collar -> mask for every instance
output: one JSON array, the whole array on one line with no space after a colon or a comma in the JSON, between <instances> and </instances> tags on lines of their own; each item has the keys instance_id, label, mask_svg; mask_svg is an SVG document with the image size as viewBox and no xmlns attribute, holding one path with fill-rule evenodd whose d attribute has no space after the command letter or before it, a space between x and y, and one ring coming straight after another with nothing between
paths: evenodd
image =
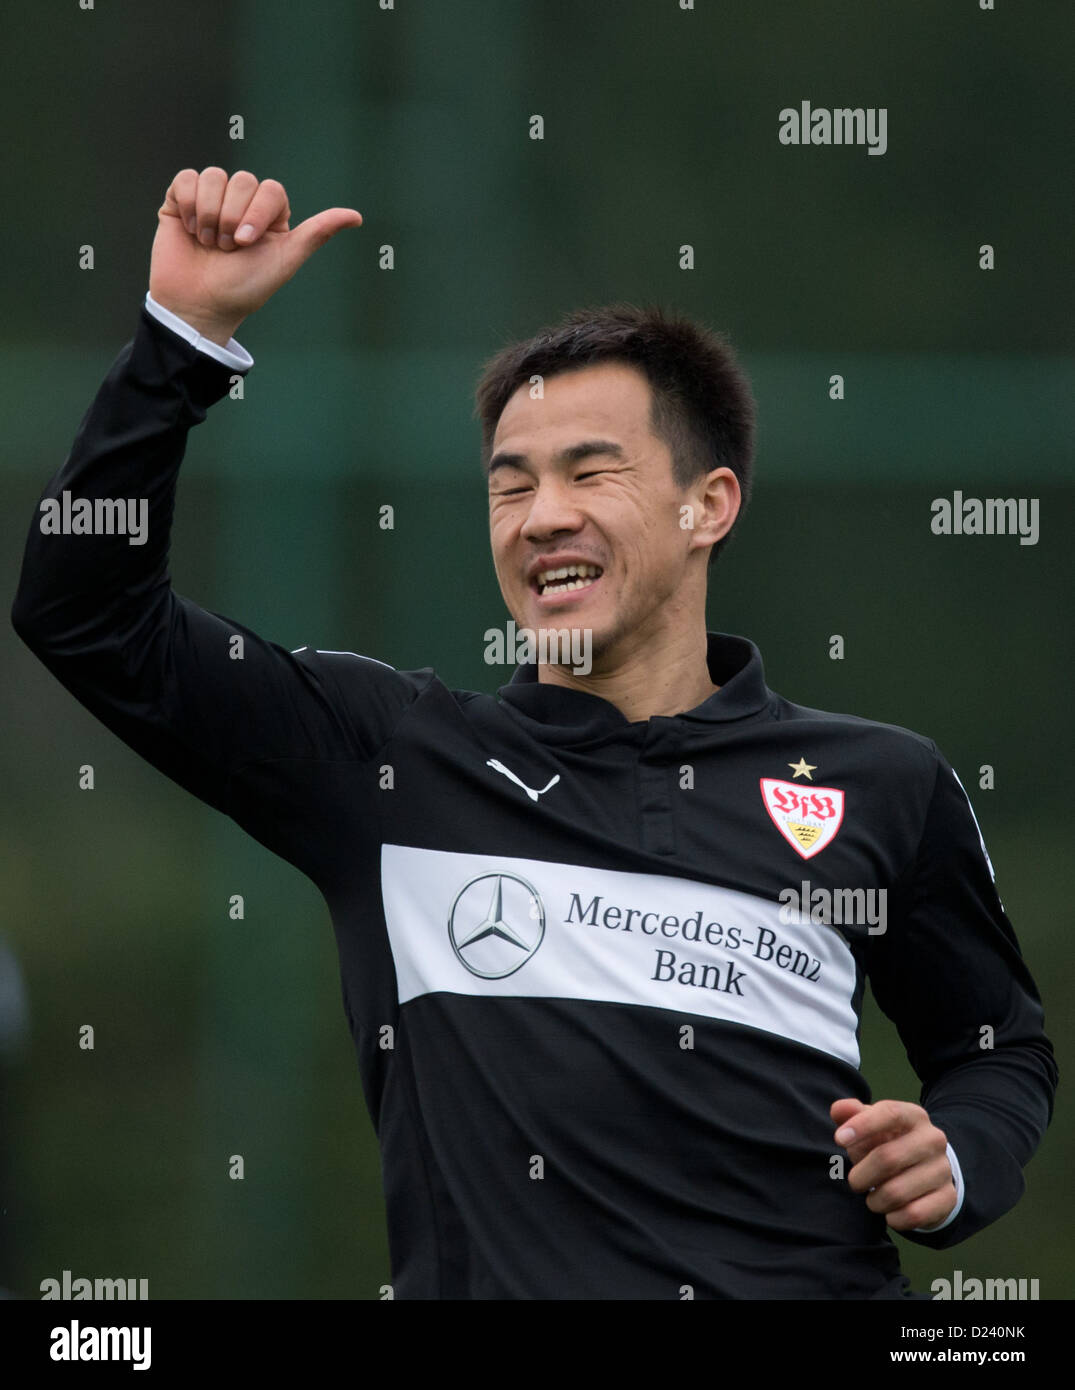
<instances>
[{"instance_id":1,"label":"collar","mask_svg":"<svg viewBox=\"0 0 1075 1390\"><path fill-rule=\"evenodd\" d=\"M546 726L547 735L554 736L557 729L572 741L632 729L643 729L650 721L630 722L614 704L595 694L539 682L536 662L518 665L509 683L499 688L497 697L528 721ZM693 709L668 717L670 722L685 721L704 723L728 722L754 715L766 708L773 697L765 682L761 655L754 643L743 637L707 632L707 664L711 680L722 688Z\"/></svg>"}]
</instances>

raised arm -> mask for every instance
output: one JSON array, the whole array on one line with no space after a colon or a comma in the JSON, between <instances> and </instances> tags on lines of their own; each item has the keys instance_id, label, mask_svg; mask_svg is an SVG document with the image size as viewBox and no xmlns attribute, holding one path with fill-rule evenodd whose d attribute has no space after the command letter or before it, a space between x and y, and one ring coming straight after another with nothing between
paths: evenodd
<instances>
[{"instance_id":1,"label":"raised arm","mask_svg":"<svg viewBox=\"0 0 1075 1390\"><path fill-rule=\"evenodd\" d=\"M192 325L205 337L224 346L245 318L263 305L321 245L343 228L362 224L361 214L350 208L327 209L289 230L290 208L284 185L270 178L259 182L251 172L238 171L229 178L223 168L208 167L199 174L188 168L175 176L158 211L158 228L153 245L149 288L153 299Z\"/></svg>"},{"instance_id":2,"label":"raised arm","mask_svg":"<svg viewBox=\"0 0 1075 1390\"><path fill-rule=\"evenodd\" d=\"M134 338L121 351L81 424L68 458L47 487L31 522L12 620L18 634L77 699L139 754L198 797L234 816L278 852L298 863L305 852L288 842L287 815L276 816L261 777L256 798L243 786L244 773L273 759L371 756L416 694L413 681L376 661L301 650L293 654L226 617L206 611L172 591L168 567L169 538L178 472L189 432L227 392L236 369L187 341L143 308ZM361 220L352 209L330 209L288 231L288 199L280 183L209 169L177 174L159 211L150 278L150 297L215 344L226 346L243 318L267 300L332 233ZM247 222L255 228L249 246L229 251L227 241ZM213 245L198 240L211 229Z\"/></svg>"}]
</instances>

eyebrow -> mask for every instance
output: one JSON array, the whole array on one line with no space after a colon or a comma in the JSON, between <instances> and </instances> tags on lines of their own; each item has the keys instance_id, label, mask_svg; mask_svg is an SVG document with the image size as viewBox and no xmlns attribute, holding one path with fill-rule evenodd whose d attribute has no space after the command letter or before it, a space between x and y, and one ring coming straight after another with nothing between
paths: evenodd
<instances>
[{"instance_id":1,"label":"eyebrow","mask_svg":"<svg viewBox=\"0 0 1075 1390\"><path fill-rule=\"evenodd\" d=\"M623 447L613 441L601 439L583 440L558 452L554 457L556 462L565 463L573 463L594 455L608 455L618 458L626 457ZM487 473L489 477L498 469L504 467L523 467L527 462L529 457L524 454L501 452L496 453L491 457L488 466Z\"/></svg>"}]
</instances>

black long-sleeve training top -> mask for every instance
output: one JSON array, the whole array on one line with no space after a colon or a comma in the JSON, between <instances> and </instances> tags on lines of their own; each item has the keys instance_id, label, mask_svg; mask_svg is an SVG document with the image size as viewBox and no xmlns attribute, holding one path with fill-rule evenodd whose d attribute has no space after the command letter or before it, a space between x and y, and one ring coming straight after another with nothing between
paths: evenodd
<instances>
[{"instance_id":1,"label":"black long-sleeve training top","mask_svg":"<svg viewBox=\"0 0 1075 1390\"><path fill-rule=\"evenodd\" d=\"M608 1299L893 1297L909 1293L887 1225L842 1176L828 1108L837 1097L872 1098L859 1066L860 1015L866 976L922 1083L920 1101L954 1149L964 1188L958 1214L941 1229L905 1235L935 1249L956 1244L1012 1208L1024 1189L1023 1171L1050 1120L1058 1073L1038 994L1000 900L968 796L933 742L901 728L797 706L767 688L758 649L740 637L708 635L713 696L685 713L633 723L600 697L542 683L526 664L494 695L446 688L431 669L403 671L350 651L287 650L173 592L168 573L169 530L187 433L227 391L233 372L142 310L31 523L13 621L18 633L66 688L137 753L309 876L325 897L337 937L345 1009L381 1151L395 1297ZM105 521L117 499L144 499L148 526L137 542Z\"/></svg>"}]
</instances>

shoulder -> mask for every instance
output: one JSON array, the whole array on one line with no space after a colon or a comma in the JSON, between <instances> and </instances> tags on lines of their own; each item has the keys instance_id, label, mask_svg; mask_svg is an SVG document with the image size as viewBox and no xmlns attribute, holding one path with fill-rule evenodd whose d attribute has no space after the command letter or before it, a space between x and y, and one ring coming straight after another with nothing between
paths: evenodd
<instances>
[{"instance_id":1,"label":"shoulder","mask_svg":"<svg viewBox=\"0 0 1075 1390\"><path fill-rule=\"evenodd\" d=\"M291 656L319 679L335 686L343 696L375 692L409 705L422 698L431 703L449 702L461 708L483 703L495 704L494 698L486 693L448 687L431 667L408 669L398 668L379 658L351 650L320 649L304 646L292 650Z\"/></svg>"},{"instance_id":2,"label":"shoulder","mask_svg":"<svg viewBox=\"0 0 1075 1390\"><path fill-rule=\"evenodd\" d=\"M902 774L932 784L945 761L933 739L906 727L847 713L824 710L796 703L774 693L771 709L774 718L781 723L798 726L796 730L806 736L838 740L852 751L862 753L873 763L882 765L886 772Z\"/></svg>"}]
</instances>

